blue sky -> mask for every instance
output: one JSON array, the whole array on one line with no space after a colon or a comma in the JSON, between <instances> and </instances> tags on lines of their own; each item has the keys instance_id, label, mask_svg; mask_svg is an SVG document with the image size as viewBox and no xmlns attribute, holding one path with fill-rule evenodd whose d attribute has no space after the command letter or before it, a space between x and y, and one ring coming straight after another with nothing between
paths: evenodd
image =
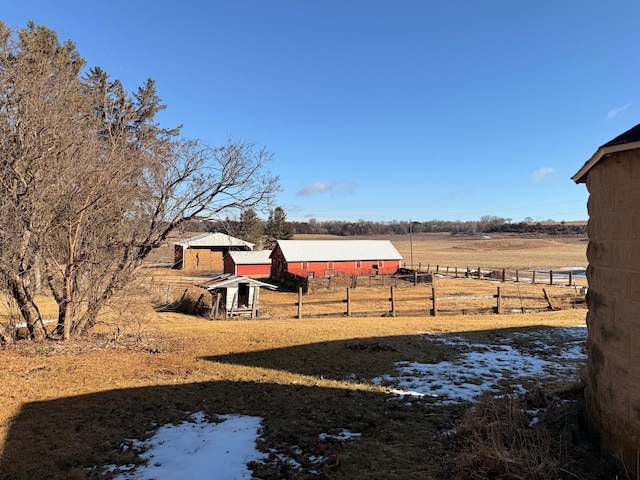
<instances>
[{"instance_id":1,"label":"blue sky","mask_svg":"<svg viewBox=\"0 0 640 480\"><path fill-rule=\"evenodd\" d=\"M2 0L0 19L12 27L24 27L29 19L57 31L61 41L72 39L89 66L100 66L132 92L148 78L155 79L159 95L168 106L159 119L165 127L183 124L183 135L219 146L230 136L265 146L275 155L270 168L282 181L277 200L291 220L471 220L490 215L519 220L587 220L587 188L573 183L570 178L600 146L640 121L638 69L633 53L640 42L640 1L544 0L529 2L514 0L454 0L437 2L425 0L229 0L166 2L130 0L126 2Z\"/></svg>"}]
</instances>

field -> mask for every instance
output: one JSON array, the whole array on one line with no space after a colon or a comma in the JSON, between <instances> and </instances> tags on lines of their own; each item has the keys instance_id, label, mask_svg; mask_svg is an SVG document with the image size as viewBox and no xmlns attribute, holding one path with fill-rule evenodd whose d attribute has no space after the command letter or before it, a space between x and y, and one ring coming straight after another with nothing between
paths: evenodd
<instances>
[{"instance_id":1,"label":"field","mask_svg":"<svg viewBox=\"0 0 640 480\"><path fill-rule=\"evenodd\" d=\"M430 265L451 266L490 269L513 268L511 269L558 268L579 266L587 267L586 253L587 238L520 236L501 235L493 236L454 236L444 233L438 234L416 234L411 236L374 237L339 237L345 239L361 238L366 239L378 238L390 240L404 258L405 266L410 267L412 258L414 267ZM300 236L295 239L314 238L338 238L330 236Z\"/></svg>"},{"instance_id":2,"label":"field","mask_svg":"<svg viewBox=\"0 0 640 480\"><path fill-rule=\"evenodd\" d=\"M407 479L496 478L476 464L473 478L462 467L469 463L468 452L479 448L450 432L471 430L467 403L440 403L427 395L405 402L389 394L389 386L372 380L394 373L399 362L437 363L456 359L466 347L451 342L457 337L487 346L506 340L532 350L522 334L540 335L561 327L584 327L585 308L530 314L381 317L330 317L297 320L277 313L278 293L265 293L261 298L270 314L258 320L210 321L202 318L155 310L147 289L128 293L134 315L111 311L94 341L80 341L67 344L19 342L0 351L0 446L0 479L64 478L112 478L122 466L138 463L132 439L148 439L160 425L179 422L200 411L214 422L222 415L249 415L263 420L258 449L269 454L269 461L253 465L257 478ZM580 239L461 239L440 235L414 235L412 248L407 237L391 239L407 260L412 249L414 262L445 265L523 268L555 268L586 265L586 242ZM545 441L552 451L559 452L558 478L601 478L602 466L586 462L584 451L571 446L566 421L580 392L580 361L571 373L526 381L503 379L502 387L508 390L513 383L527 384L539 405L545 404L550 434ZM154 266L147 268L145 285L181 284L180 272ZM486 288L487 281L437 280L443 290ZM482 409L494 425L501 409L489 400ZM428 349L424 341L425 331L450 340ZM336 440L343 430L359 434L356 440ZM539 442L523 449L537 454L544 442ZM161 251L153 259L160 264L166 259ZM499 456L505 453L488 446L484 449ZM525 478L544 478L547 471ZM557 337L555 349L561 347L563 339Z\"/></svg>"}]
</instances>

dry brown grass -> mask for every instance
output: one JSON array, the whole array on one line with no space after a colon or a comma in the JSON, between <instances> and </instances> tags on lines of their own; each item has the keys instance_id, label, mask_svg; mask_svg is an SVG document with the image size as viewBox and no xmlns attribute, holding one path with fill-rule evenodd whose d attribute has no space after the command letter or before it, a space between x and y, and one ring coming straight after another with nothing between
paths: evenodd
<instances>
[{"instance_id":1,"label":"dry brown grass","mask_svg":"<svg viewBox=\"0 0 640 480\"><path fill-rule=\"evenodd\" d=\"M346 428L363 433L366 439L337 449L326 468L332 478L433 478L443 466L422 462L425 448L440 450L435 434L439 425L449 423L450 409L438 409L424 416L429 403L401 408L394 402L389 403L381 388L366 381L391 371L396 360L424 359L423 344L418 338L420 331L451 332L519 328L530 325L576 325L584 322L584 311L555 312L547 314L480 317L316 319L311 320L211 321L169 313L156 314L141 306L141 314L145 316L147 336L132 349L111 348L111 344L97 345L75 343L62 349L55 345L21 345L2 351L0 377L4 401L0 404L1 438L4 449L0 465L3 478L84 478L86 467L130 460L117 447L127 438L142 438L154 425L182 419L186 413L202 410L210 415L236 413L257 415L265 419L265 436L270 446L299 445L307 455L318 454L317 435ZM388 349L349 348L384 344Z\"/></svg>"},{"instance_id":2,"label":"dry brown grass","mask_svg":"<svg viewBox=\"0 0 640 480\"><path fill-rule=\"evenodd\" d=\"M416 234L411 236L369 237L347 237L302 235L296 236L297 239L322 238L343 240L360 238L367 239L377 238L390 240L403 257L405 265L410 266L412 255L415 269L420 265L424 268L428 265L433 266L466 268L499 269L506 268L513 269L556 268L569 267L586 267L587 263L586 254L587 240L583 238L545 237L529 237L502 235L486 239L479 237L458 237L443 233L435 234Z\"/></svg>"},{"instance_id":3,"label":"dry brown grass","mask_svg":"<svg viewBox=\"0 0 640 480\"><path fill-rule=\"evenodd\" d=\"M432 407L428 400L405 405L389 401L382 388L371 384L369 379L391 372L395 362L404 360L433 361L418 335L425 331L436 333L463 332L481 336L498 329L520 329L531 326L584 325L585 309L520 315L376 317L334 317L297 320L287 317L296 295L263 292L261 299L267 312L260 320L213 321L169 312L155 312L148 297L131 297L133 317L125 318L115 310L109 313L98 342L77 341L69 344L21 342L0 352L0 444L3 448L0 463L0 479L61 478L97 478L99 473L93 466L136 461L119 447L128 438L144 438L156 425L183 419L189 412L202 411L211 416L233 413L255 415L264 418L264 447L286 450L304 465L315 454L326 458L318 467L326 479L398 479L449 478L452 456L438 433L452 427L463 415L464 407ZM164 296L179 295L194 282L180 277L185 272L149 267L145 286ZM450 294L471 288L494 293L494 283L464 280L441 280L435 286ZM319 433L335 433L344 428L364 434L357 442L335 443L318 441ZM530 249L530 266L579 265L575 257L553 265L541 249ZM259 471L261 478L305 478L300 472L295 474L272 465ZM415 296L414 303L422 305L430 288L403 289L398 295ZM373 303L362 308L387 308L388 303L375 304L379 292L353 291ZM113 328L131 326L113 343ZM443 253L459 254L439 243ZM430 240L424 252L436 250ZM321 313L335 306L317 306ZM451 259L443 254L438 260Z\"/></svg>"}]
</instances>

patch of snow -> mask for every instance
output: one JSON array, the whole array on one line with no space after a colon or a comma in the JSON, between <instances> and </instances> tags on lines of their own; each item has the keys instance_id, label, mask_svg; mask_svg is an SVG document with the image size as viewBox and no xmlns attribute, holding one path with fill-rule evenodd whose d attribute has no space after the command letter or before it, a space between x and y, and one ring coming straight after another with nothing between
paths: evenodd
<instances>
[{"instance_id":1,"label":"patch of snow","mask_svg":"<svg viewBox=\"0 0 640 480\"><path fill-rule=\"evenodd\" d=\"M517 333L501 339L491 344L472 344L460 337L437 335L424 335L425 340L456 347L464 352L456 360L430 364L414 362L400 362L396 364L397 372L392 375L387 375L373 379L376 384L389 385L390 393L402 396L429 396L438 398L441 403L448 404L466 401L470 402L485 392L501 393L506 382L516 391L524 392L524 387L519 382L534 378L540 380L551 378L558 375L569 375L576 370L576 365L585 360L586 356L584 346L586 335L586 327L565 327L539 332L534 336L529 333ZM559 337L563 341L558 345Z\"/></svg>"},{"instance_id":2,"label":"patch of snow","mask_svg":"<svg viewBox=\"0 0 640 480\"><path fill-rule=\"evenodd\" d=\"M48 324L55 323L59 320L55 319L43 319L42 322L44 324ZM27 327L27 323L25 322L21 322L23 323L19 323L15 324L15 328L17 329L21 328L25 328Z\"/></svg>"},{"instance_id":3,"label":"patch of snow","mask_svg":"<svg viewBox=\"0 0 640 480\"><path fill-rule=\"evenodd\" d=\"M354 438L362 436L360 433L354 433L344 429L337 434L332 435L323 433L318 436L322 440L328 439L340 441L345 441Z\"/></svg>"},{"instance_id":4,"label":"patch of snow","mask_svg":"<svg viewBox=\"0 0 640 480\"><path fill-rule=\"evenodd\" d=\"M185 421L178 425L162 425L148 441L134 443L134 447L143 451L139 456L147 461L145 465L117 467L121 472L113 478L122 480L188 478L192 480L217 478L227 480L250 479L252 475L246 464L250 462L263 460L266 455L258 451L255 445L261 425L261 418L238 415L228 415L217 417L223 422L217 423L208 422L202 411L192 415L192 421Z\"/></svg>"}]
</instances>

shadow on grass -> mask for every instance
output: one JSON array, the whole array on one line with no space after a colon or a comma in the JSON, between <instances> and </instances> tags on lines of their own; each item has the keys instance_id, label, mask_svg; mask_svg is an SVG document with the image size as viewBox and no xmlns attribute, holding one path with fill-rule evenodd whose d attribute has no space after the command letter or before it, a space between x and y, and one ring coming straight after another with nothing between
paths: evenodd
<instances>
[{"instance_id":1,"label":"shadow on grass","mask_svg":"<svg viewBox=\"0 0 640 480\"><path fill-rule=\"evenodd\" d=\"M425 363L429 364L455 360L459 356L469 351L466 349L439 342L426 342L422 335L359 338L315 343L282 348L204 357L208 361L272 369L342 381L360 380L367 382L376 377L391 373L394 368L395 363L403 361ZM543 326L529 326L488 330L468 331L437 335L444 338L458 337L471 343L501 344L516 334L534 335L538 333L552 332L555 327ZM526 339L513 339L514 343L526 343ZM563 338L558 338L559 345L563 344Z\"/></svg>"},{"instance_id":2,"label":"shadow on grass","mask_svg":"<svg viewBox=\"0 0 640 480\"><path fill-rule=\"evenodd\" d=\"M437 454L435 462L423 462L424 451L437 452L443 448L437 432L444 421L443 429L451 427L451 411L458 411L457 418L462 414L462 408L441 409L442 415L425 414L429 401L406 404L400 401L390 401L388 395L345 384L345 388L337 388L252 382L217 381L169 386L155 386L123 389L25 404L11 423L0 459L0 478L4 480L100 478L101 467L108 465L125 465L136 461L132 454L121 449L127 439L146 439L161 425L186 420L189 414L202 411L213 419L217 415L236 414L262 417L264 447L278 450L303 465L308 458L325 458L321 465L313 464L309 469L316 469L332 478L368 479L373 478L405 479L434 478L435 472L442 468L442 456ZM260 467L260 479L306 478L302 473L281 464ZM363 435L354 442L328 444L319 440L321 433L336 434L344 429ZM333 349L332 345L321 344L300 347L296 354L313 360L314 355L321 355L322 348ZM264 364L285 366L282 359L262 358ZM331 376L317 365L313 370L326 379ZM347 363L345 368L353 368L360 360ZM350 355L359 356L364 352L347 350ZM291 370L300 369L296 362ZM335 342L342 349L343 342ZM278 350L270 352L278 357Z\"/></svg>"},{"instance_id":3,"label":"shadow on grass","mask_svg":"<svg viewBox=\"0 0 640 480\"><path fill-rule=\"evenodd\" d=\"M360 391L253 383L213 382L185 385L125 389L26 404L12 423L0 461L0 479L97 478L94 466L130 463L135 459L120 448L126 439L145 439L158 426L186 419L187 413L201 411L210 416L225 414L244 414L263 418L264 438L270 447L297 446L308 456L322 454L317 436L322 433L336 433L345 428L369 438L386 438L385 443L392 443L391 438L400 438L400 432L393 433L392 424L406 419L410 409L401 408L394 402L387 402L384 395ZM425 428L417 420L410 428L402 427L402 435L407 442L415 441L427 449L429 442L424 437ZM280 478L272 471L272 478ZM366 465L359 465L364 472Z\"/></svg>"},{"instance_id":4,"label":"shadow on grass","mask_svg":"<svg viewBox=\"0 0 640 480\"><path fill-rule=\"evenodd\" d=\"M134 462L133 454L121 448L126 439L145 439L160 425L185 420L190 413L201 411L208 415L238 414L262 417L265 446L294 455L299 463L306 458L325 456L321 474L329 478L382 479L446 478L447 454L440 432L452 427L465 409L464 405L459 406L435 407L428 398L407 403L390 399L388 395L344 383L344 389L254 382L215 381L210 382L122 389L25 404L11 423L0 461L0 479L99 478L98 466L123 465ZM367 338L326 342L255 352L206 357L208 361L273 369L342 381L346 379L370 379L375 376L390 373L396 361L407 360L431 363L452 359L461 352L426 343L418 336L408 336ZM320 433L337 433L343 429L363 435L357 441L328 449L317 440ZM260 479L295 478L301 473L286 470L280 465L261 470ZM496 330L455 335L490 341ZM501 330L499 335L509 335L508 330Z\"/></svg>"}]
</instances>

